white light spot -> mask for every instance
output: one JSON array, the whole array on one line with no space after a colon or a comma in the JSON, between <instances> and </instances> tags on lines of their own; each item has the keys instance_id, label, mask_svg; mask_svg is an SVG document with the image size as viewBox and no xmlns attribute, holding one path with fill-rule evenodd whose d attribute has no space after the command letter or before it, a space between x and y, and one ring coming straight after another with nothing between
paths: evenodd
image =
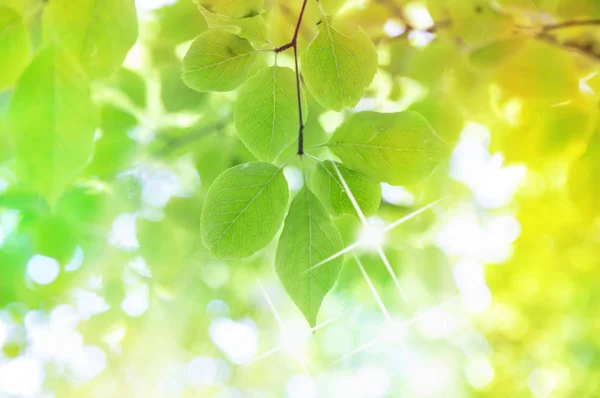
<instances>
[{"instance_id":1,"label":"white light spot","mask_svg":"<svg viewBox=\"0 0 600 398\"><path fill-rule=\"evenodd\" d=\"M408 207L413 205L415 203L415 199L414 195L403 186L393 186L387 183L381 183L382 191L382 199L387 203L395 205Z\"/></svg>"},{"instance_id":2,"label":"white light spot","mask_svg":"<svg viewBox=\"0 0 600 398\"><path fill-rule=\"evenodd\" d=\"M359 241L362 247L373 250L376 250L380 248L385 244L386 238L386 233L381 225L382 223L381 219L371 218L368 224L363 226L359 234Z\"/></svg>"},{"instance_id":3,"label":"white light spot","mask_svg":"<svg viewBox=\"0 0 600 398\"><path fill-rule=\"evenodd\" d=\"M8 188L9 184L4 178L0 177L0 194L2 193Z\"/></svg>"},{"instance_id":4,"label":"white light spot","mask_svg":"<svg viewBox=\"0 0 600 398\"><path fill-rule=\"evenodd\" d=\"M136 43L127 54L124 62L124 66L129 69L136 71L142 70L144 62L144 49L142 45L138 43Z\"/></svg>"},{"instance_id":5,"label":"white light spot","mask_svg":"<svg viewBox=\"0 0 600 398\"><path fill-rule=\"evenodd\" d=\"M466 209L460 209L443 223L437 235L437 244L446 254L454 256L463 256L480 260L485 263L499 264L508 260L512 254L512 244L518 237L520 233L520 224L513 215L506 214L484 217L481 221L477 219L475 213Z\"/></svg>"},{"instance_id":6,"label":"white light spot","mask_svg":"<svg viewBox=\"0 0 600 398\"><path fill-rule=\"evenodd\" d=\"M462 182L471 189L477 202L485 208L497 208L509 204L526 173L526 167L522 165L503 166L504 159L501 153L490 155L488 149L490 133L486 126L476 123L468 123L461 133L461 139L452 153L450 174L452 178Z\"/></svg>"},{"instance_id":7,"label":"white light spot","mask_svg":"<svg viewBox=\"0 0 600 398\"><path fill-rule=\"evenodd\" d=\"M96 346L85 346L76 357L72 359L69 368L76 378L83 382L92 380L106 369L107 361L106 355L103 350Z\"/></svg>"},{"instance_id":8,"label":"white light spot","mask_svg":"<svg viewBox=\"0 0 600 398\"><path fill-rule=\"evenodd\" d=\"M157 384L158 390L158 396L181 397L185 389L185 378L186 364L178 363L171 363L164 366Z\"/></svg>"},{"instance_id":9,"label":"white light spot","mask_svg":"<svg viewBox=\"0 0 600 398\"><path fill-rule=\"evenodd\" d=\"M186 377L188 385L193 388L198 388L209 385L214 385L217 378L218 369L218 365L215 359L208 357L196 357L189 362L186 368Z\"/></svg>"},{"instance_id":10,"label":"white light spot","mask_svg":"<svg viewBox=\"0 0 600 398\"><path fill-rule=\"evenodd\" d=\"M419 330L426 336L432 339L441 339L446 337L456 329L456 319L450 312L443 308L438 308L428 312L418 324Z\"/></svg>"},{"instance_id":11,"label":"white light spot","mask_svg":"<svg viewBox=\"0 0 600 398\"><path fill-rule=\"evenodd\" d=\"M245 395L241 393L238 389L237 389L233 387L227 386L219 389L213 396L213 398L245 398Z\"/></svg>"},{"instance_id":12,"label":"white light spot","mask_svg":"<svg viewBox=\"0 0 600 398\"><path fill-rule=\"evenodd\" d=\"M463 259L454 267L453 274L456 284L461 293L463 303L469 313L474 314L480 314L484 312L490 307L492 299L491 293L486 283L484 273L483 267L479 262L468 259Z\"/></svg>"},{"instance_id":13,"label":"white light spot","mask_svg":"<svg viewBox=\"0 0 600 398\"><path fill-rule=\"evenodd\" d=\"M104 298L95 292L80 288L76 288L74 291L75 308L78 315L81 320L88 320L94 315L108 311L110 307L107 303Z\"/></svg>"},{"instance_id":14,"label":"white light spot","mask_svg":"<svg viewBox=\"0 0 600 398\"><path fill-rule=\"evenodd\" d=\"M306 323L302 320L295 320L288 323L287 326L280 336L280 345L285 353L292 358L299 358L304 356L307 349L308 339L311 334Z\"/></svg>"},{"instance_id":15,"label":"white light spot","mask_svg":"<svg viewBox=\"0 0 600 398\"><path fill-rule=\"evenodd\" d=\"M27 357L19 357L5 363L0 366L0 389L10 395L30 397L38 396L40 391L45 377L42 364L38 360Z\"/></svg>"},{"instance_id":16,"label":"white light spot","mask_svg":"<svg viewBox=\"0 0 600 398\"><path fill-rule=\"evenodd\" d=\"M415 47L419 48L424 47L434 40L435 36L431 33L427 31L414 30L409 33L408 38L411 44Z\"/></svg>"},{"instance_id":17,"label":"white light spot","mask_svg":"<svg viewBox=\"0 0 600 398\"><path fill-rule=\"evenodd\" d=\"M339 112L331 111L326 111L319 116L319 122L326 133L331 134L340 126L344 119L343 113Z\"/></svg>"},{"instance_id":18,"label":"white light spot","mask_svg":"<svg viewBox=\"0 0 600 398\"><path fill-rule=\"evenodd\" d=\"M149 270L145 261L142 257L138 257L126 265L130 267L130 268L137 272L137 273L143 277L148 278L152 278L152 276L150 270Z\"/></svg>"},{"instance_id":19,"label":"white light spot","mask_svg":"<svg viewBox=\"0 0 600 398\"><path fill-rule=\"evenodd\" d=\"M386 396L390 385L390 380L386 369L378 366L369 366L361 368L356 377L356 383L355 387L359 397L381 397Z\"/></svg>"},{"instance_id":20,"label":"white light spot","mask_svg":"<svg viewBox=\"0 0 600 398\"><path fill-rule=\"evenodd\" d=\"M451 380L451 376L450 371L446 365L440 360L428 360L414 365L411 369L410 388L417 396L430 396L440 394Z\"/></svg>"},{"instance_id":21,"label":"white light spot","mask_svg":"<svg viewBox=\"0 0 600 398\"><path fill-rule=\"evenodd\" d=\"M78 326L79 319L73 308L68 305L60 305L52 310L49 316L37 311L31 311L26 314L24 322L30 343L27 349L40 360L49 361L53 361L61 365L69 363L82 350L83 337L74 329Z\"/></svg>"},{"instance_id":22,"label":"white light spot","mask_svg":"<svg viewBox=\"0 0 600 398\"><path fill-rule=\"evenodd\" d=\"M495 373L493 368L487 359L483 358L475 358L477 359L470 360L465 367L465 373L468 383L473 387L477 389L482 389L489 385L494 379Z\"/></svg>"},{"instance_id":23,"label":"white light spot","mask_svg":"<svg viewBox=\"0 0 600 398\"><path fill-rule=\"evenodd\" d=\"M109 239L109 244L113 245L126 251L133 251L139 248L139 243L137 237L136 220L138 215L132 214L120 214L115 220L112 225L112 230Z\"/></svg>"},{"instance_id":24,"label":"white light spot","mask_svg":"<svg viewBox=\"0 0 600 398\"><path fill-rule=\"evenodd\" d=\"M202 269L201 273L202 279L206 285L214 289L219 288L223 286L228 282L229 278L229 272L227 264L225 262L216 261L210 262Z\"/></svg>"},{"instance_id":25,"label":"white light spot","mask_svg":"<svg viewBox=\"0 0 600 398\"><path fill-rule=\"evenodd\" d=\"M384 25L384 32L390 37L395 37L399 36L404 33L406 29L405 28L401 21L398 21L394 19L388 19Z\"/></svg>"},{"instance_id":26,"label":"white light spot","mask_svg":"<svg viewBox=\"0 0 600 398\"><path fill-rule=\"evenodd\" d=\"M289 189L293 191L299 190L303 187L304 183L304 178L301 170L295 167L291 166L284 167L284 175L288 183Z\"/></svg>"},{"instance_id":27,"label":"white light spot","mask_svg":"<svg viewBox=\"0 0 600 398\"><path fill-rule=\"evenodd\" d=\"M466 255L474 253L479 249L475 246L479 243L483 230L473 215L467 213L454 216L445 222L442 226L437 237L437 244L447 255Z\"/></svg>"},{"instance_id":28,"label":"white light spot","mask_svg":"<svg viewBox=\"0 0 600 398\"><path fill-rule=\"evenodd\" d=\"M258 347L258 333L256 327L252 321L238 322L225 318L221 318L213 321L210 327L210 336L212 341L220 350L224 352L228 359L235 364L244 364L250 362L256 355Z\"/></svg>"},{"instance_id":29,"label":"white light spot","mask_svg":"<svg viewBox=\"0 0 600 398\"><path fill-rule=\"evenodd\" d=\"M171 197L178 194L181 190L181 183L178 176L170 170L158 170L151 173L144 182L142 193L142 198L146 204L152 207L161 208L167 204Z\"/></svg>"},{"instance_id":30,"label":"white light spot","mask_svg":"<svg viewBox=\"0 0 600 398\"><path fill-rule=\"evenodd\" d=\"M171 5L177 2L177 0L135 0L136 7L139 12L143 12L152 11L161 8L165 6Z\"/></svg>"},{"instance_id":31,"label":"white light spot","mask_svg":"<svg viewBox=\"0 0 600 398\"><path fill-rule=\"evenodd\" d=\"M193 388L200 388L204 386L215 385L220 385L226 383L231 377L231 371L225 361L208 357L196 357L187 364L186 371L186 379L189 386Z\"/></svg>"},{"instance_id":32,"label":"white light spot","mask_svg":"<svg viewBox=\"0 0 600 398\"><path fill-rule=\"evenodd\" d=\"M434 25L433 19L425 5L421 3L417 2L411 2L405 5L404 11L407 18L411 24L415 29L428 29Z\"/></svg>"},{"instance_id":33,"label":"white light spot","mask_svg":"<svg viewBox=\"0 0 600 398\"><path fill-rule=\"evenodd\" d=\"M544 369L538 368L532 371L528 377L528 385L531 392L538 398L544 398L549 396L556 387L557 382L555 375L551 371Z\"/></svg>"},{"instance_id":34,"label":"white light spot","mask_svg":"<svg viewBox=\"0 0 600 398\"><path fill-rule=\"evenodd\" d=\"M89 276L88 281L88 287L93 290L101 290L103 285L102 282L102 276L93 274Z\"/></svg>"},{"instance_id":35,"label":"white light spot","mask_svg":"<svg viewBox=\"0 0 600 398\"><path fill-rule=\"evenodd\" d=\"M461 131L461 140L469 141L474 142L478 142L483 144L486 148L489 143L491 139L491 133L487 126L483 124L476 122L467 122L463 129Z\"/></svg>"},{"instance_id":36,"label":"white light spot","mask_svg":"<svg viewBox=\"0 0 600 398\"><path fill-rule=\"evenodd\" d=\"M353 109L354 112L368 111L373 110L376 108L377 104L375 100L376 99L363 97L359 102Z\"/></svg>"},{"instance_id":37,"label":"white light spot","mask_svg":"<svg viewBox=\"0 0 600 398\"><path fill-rule=\"evenodd\" d=\"M285 398L317 398L318 394L317 386L314 380L310 377L306 375L296 375L290 378L286 384L285 391Z\"/></svg>"},{"instance_id":38,"label":"white light spot","mask_svg":"<svg viewBox=\"0 0 600 398\"><path fill-rule=\"evenodd\" d=\"M127 333L127 328L123 325L114 327L111 331L104 335L104 341L108 346L111 352L119 354L121 353L121 343L123 339Z\"/></svg>"},{"instance_id":39,"label":"white light spot","mask_svg":"<svg viewBox=\"0 0 600 398\"><path fill-rule=\"evenodd\" d=\"M64 270L67 272L71 272L75 271L79 269L83 263L84 259L84 253L81 247L77 246L73 255L69 262L65 265Z\"/></svg>"},{"instance_id":40,"label":"white light spot","mask_svg":"<svg viewBox=\"0 0 600 398\"><path fill-rule=\"evenodd\" d=\"M207 304L206 309L207 313L214 317L223 317L229 315L230 309L226 302L222 300L217 299L213 299Z\"/></svg>"},{"instance_id":41,"label":"white light spot","mask_svg":"<svg viewBox=\"0 0 600 398\"><path fill-rule=\"evenodd\" d=\"M126 296L121 304L121 309L128 315L132 317L138 317L142 315L146 312L149 307L149 290L147 284L143 283L140 283L128 288Z\"/></svg>"},{"instance_id":42,"label":"white light spot","mask_svg":"<svg viewBox=\"0 0 600 398\"><path fill-rule=\"evenodd\" d=\"M0 318L0 348L1 350L3 346L7 339L9 331L9 326L7 322Z\"/></svg>"},{"instance_id":43,"label":"white light spot","mask_svg":"<svg viewBox=\"0 0 600 398\"><path fill-rule=\"evenodd\" d=\"M60 270L60 265L56 259L40 255L34 255L27 263L26 271L29 278L38 285L47 285L53 282L58 277Z\"/></svg>"}]
</instances>

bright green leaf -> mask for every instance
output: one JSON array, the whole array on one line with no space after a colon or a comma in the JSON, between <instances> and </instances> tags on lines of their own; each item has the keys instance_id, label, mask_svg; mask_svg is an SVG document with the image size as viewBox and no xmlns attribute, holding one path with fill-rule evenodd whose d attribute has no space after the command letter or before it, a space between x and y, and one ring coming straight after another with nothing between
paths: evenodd
<instances>
[{"instance_id":1,"label":"bright green leaf","mask_svg":"<svg viewBox=\"0 0 600 398\"><path fill-rule=\"evenodd\" d=\"M357 213L344 185L344 182L351 192L363 214L367 216L374 214L378 209L381 199L381 189L380 184L368 178L361 173L349 169L342 164L331 161L319 162L311 178L311 186L315 194L334 216L340 216L347 214L356 216ZM343 181L339 176L341 174Z\"/></svg>"},{"instance_id":2,"label":"bright green leaf","mask_svg":"<svg viewBox=\"0 0 600 398\"><path fill-rule=\"evenodd\" d=\"M478 67L485 68L495 68L502 64L514 56L526 42L526 39L520 38L510 38L512 39L501 40L484 46L473 51L469 54L469 58L472 64Z\"/></svg>"},{"instance_id":3,"label":"bright green leaf","mask_svg":"<svg viewBox=\"0 0 600 398\"><path fill-rule=\"evenodd\" d=\"M362 29L352 34L339 31L332 26L328 20L324 19L319 33L302 56L302 70L304 79L308 88L318 102L324 107L339 111L346 107L354 107L358 102L373 79L377 70L377 52L371 40Z\"/></svg>"},{"instance_id":4,"label":"bright green leaf","mask_svg":"<svg viewBox=\"0 0 600 398\"><path fill-rule=\"evenodd\" d=\"M0 6L0 52L4 61L0 62L0 92L14 84L25 67L26 67L29 60L31 48L29 34L25 25L20 15L12 9Z\"/></svg>"},{"instance_id":5,"label":"bright green leaf","mask_svg":"<svg viewBox=\"0 0 600 398\"><path fill-rule=\"evenodd\" d=\"M597 131L590 141L589 146L585 154L574 162L569 171L569 190L572 199L582 213L591 221L600 214L600 184L597 182L600 181L600 135Z\"/></svg>"},{"instance_id":6,"label":"bright green leaf","mask_svg":"<svg viewBox=\"0 0 600 398\"><path fill-rule=\"evenodd\" d=\"M255 51L247 40L243 39L228 31L219 29L211 29L198 36L189 49L183 61L182 72L182 78L187 85L197 91L230 91L236 88L245 81L257 56Z\"/></svg>"},{"instance_id":7,"label":"bright green leaf","mask_svg":"<svg viewBox=\"0 0 600 398\"><path fill-rule=\"evenodd\" d=\"M242 258L250 256L266 246L273 238L282 223L288 199L288 186L281 169L267 163L256 162L239 165L227 170L218 177L209 189L202 213L201 224L202 239L214 258Z\"/></svg>"},{"instance_id":8,"label":"bright green leaf","mask_svg":"<svg viewBox=\"0 0 600 398\"><path fill-rule=\"evenodd\" d=\"M51 0L45 8L43 18L44 35L48 39L58 42L80 59L82 64L92 77L102 77L107 76L117 69L123 62L126 55L137 39L138 27L134 0Z\"/></svg>"},{"instance_id":9,"label":"bright green leaf","mask_svg":"<svg viewBox=\"0 0 600 398\"><path fill-rule=\"evenodd\" d=\"M173 46L193 39L207 29L207 24L203 16L197 12L196 6L192 1L186 0L179 0L174 3L160 8L153 13L156 18L156 39L162 44L169 46Z\"/></svg>"},{"instance_id":10,"label":"bright green leaf","mask_svg":"<svg viewBox=\"0 0 600 398\"><path fill-rule=\"evenodd\" d=\"M221 28L232 32L241 38L246 39L255 46L261 47L265 47L269 45L269 42L266 23L262 15L258 15L242 18L232 18L214 13L201 6L198 7L204 17L207 23L210 28Z\"/></svg>"},{"instance_id":11,"label":"bright green leaf","mask_svg":"<svg viewBox=\"0 0 600 398\"><path fill-rule=\"evenodd\" d=\"M295 73L289 68L274 66L258 73L249 79L241 88L234 112L237 131L241 140L258 159L265 161L273 161L286 148L294 142L298 133L299 125ZM303 100L303 109L306 109L306 102Z\"/></svg>"},{"instance_id":12,"label":"bright green leaf","mask_svg":"<svg viewBox=\"0 0 600 398\"><path fill-rule=\"evenodd\" d=\"M337 229L331 220L326 210L315 195L305 187L296 196L292 202L278 245L275 263L278 275L290 297L303 313L311 326L315 325L320 307L325 296L335 283L343 263L343 257L341 256L313 269L310 268L343 249L343 242Z\"/></svg>"},{"instance_id":13,"label":"bright green leaf","mask_svg":"<svg viewBox=\"0 0 600 398\"><path fill-rule=\"evenodd\" d=\"M550 105L570 100L580 92L577 66L575 60L568 52L561 48L538 40L528 39L520 49L497 69L495 79L496 83L509 94L530 101Z\"/></svg>"},{"instance_id":14,"label":"bright green leaf","mask_svg":"<svg viewBox=\"0 0 600 398\"><path fill-rule=\"evenodd\" d=\"M198 0L199 5L214 13L233 18L241 18L254 16L259 14L262 12L264 4L264 0Z\"/></svg>"},{"instance_id":15,"label":"bright green leaf","mask_svg":"<svg viewBox=\"0 0 600 398\"><path fill-rule=\"evenodd\" d=\"M97 112L92 102L87 77L81 68L70 56L52 48L48 48L37 55L21 77L16 88L9 112L9 123L15 146L18 175L22 182L36 189L40 194L53 201L88 162L92 153L94 132L97 126Z\"/></svg>"},{"instance_id":16,"label":"bright green leaf","mask_svg":"<svg viewBox=\"0 0 600 398\"><path fill-rule=\"evenodd\" d=\"M373 179L399 185L414 182L427 177L446 156L447 152L446 145L429 124L420 114L410 111L395 113L380 113L368 111L354 114L347 119L334 133L327 145L342 161L350 169L361 171Z\"/></svg>"}]
</instances>

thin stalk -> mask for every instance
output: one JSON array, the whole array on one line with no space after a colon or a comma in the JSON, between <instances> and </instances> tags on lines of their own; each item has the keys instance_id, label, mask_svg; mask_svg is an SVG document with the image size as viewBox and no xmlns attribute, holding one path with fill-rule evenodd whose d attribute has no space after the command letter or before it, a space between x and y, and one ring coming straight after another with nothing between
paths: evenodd
<instances>
[{"instance_id":1,"label":"thin stalk","mask_svg":"<svg viewBox=\"0 0 600 398\"><path fill-rule=\"evenodd\" d=\"M297 154L301 156L304 154L304 128L302 104L301 86L300 77L298 57L297 42L298 37L304 14L308 0L303 0L300 12L296 24L293 36L290 42L274 49L273 51L277 54L290 48L293 48L294 53L295 69L296 79L297 97L299 121L298 142L298 149Z\"/></svg>"}]
</instances>

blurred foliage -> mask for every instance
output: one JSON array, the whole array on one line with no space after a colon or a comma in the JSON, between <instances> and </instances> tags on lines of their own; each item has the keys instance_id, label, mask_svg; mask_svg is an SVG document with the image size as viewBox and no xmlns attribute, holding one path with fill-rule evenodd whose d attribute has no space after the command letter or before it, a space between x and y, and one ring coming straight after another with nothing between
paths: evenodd
<instances>
[{"instance_id":1,"label":"blurred foliage","mask_svg":"<svg viewBox=\"0 0 600 398\"><path fill-rule=\"evenodd\" d=\"M193 40L218 33L245 51L260 49L247 76L273 65L273 49L290 42L302 4L301 0L167 1L137 0L122 0L101 1L95 18L89 18L93 1L0 0L0 397L502 397L600 397L600 129L597 122L600 87L600 3L595 0L334 0L308 1L298 38L298 52L316 57L303 84L306 152L320 160L344 160L330 140L338 127L375 132L376 124L352 115L357 111L420 113L454 152L432 172L403 159L417 177L400 187L383 183L379 210L372 209L380 193L357 198L375 226L399 224L381 236L381 229L364 229L342 189L330 191L328 209L346 247L360 239L364 246L345 255L338 280L324 301L313 332L283 288L275 270L277 241L247 259L213 260L201 240L200 217L210 186L224 170L257 159L238 137L234 114L242 88L227 92L196 92L182 81L182 62ZM319 35L332 49L355 34L375 45L377 57L361 57L349 74L377 72L354 109L343 108L318 80L331 59L309 46L330 20L336 40ZM298 141L290 136L275 163L282 166L293 198L303 188L339 182L333 174L323 175L313 158L295 156ZM191 84L233 88L244 81L231 76ZM277 54L278 65L294 69L292 51ZM383 159L374 165L384 174L394 171ZM352 159L354 169L373 160ZM281 316L283 329L270 309L272 304ZM282 350L249 364L282 344ZM362 89L359 78L345 90ZM364 351L343 357L379 338ZM303 361L313 378L303 374ZM341 173L353 174L348 163Z\"/></svg>"}]
</instances>

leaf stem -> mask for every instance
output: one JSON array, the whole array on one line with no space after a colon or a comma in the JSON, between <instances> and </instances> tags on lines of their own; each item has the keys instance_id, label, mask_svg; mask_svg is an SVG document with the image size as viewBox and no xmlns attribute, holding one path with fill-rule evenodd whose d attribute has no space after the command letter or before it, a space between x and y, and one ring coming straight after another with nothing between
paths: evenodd
<instances>
[{"instance_id":1,"label":"leaf stem","mask_svg":"<svg viewBox=\"0 0 600 398\"><path fill-rule=\"evenodd\" d=\"M294 55L296 79L297 97L299 121L298 142L298 149L297 154L301 156L304 154L304 126L302 105L301 86L299 68L298 58L297 41L304 14L308 0L303 0L300 12L296 24L293 36L290 42L274 49L273 51L277 54L293 47Z\"/></svg>"},{"instance_id":2,"label":"leaf stem","mask_svg":"<svg viewBox=\"0 0 600 398\"><path fill-rule=\"evenodd\" d=\"M573 27L588 26L595 26L600 25L600 19L593 19L589 20L572 20L554 24L549 25L545 25L543 28L544 32L560 29Z\"/></svg>"}]
</instances>

